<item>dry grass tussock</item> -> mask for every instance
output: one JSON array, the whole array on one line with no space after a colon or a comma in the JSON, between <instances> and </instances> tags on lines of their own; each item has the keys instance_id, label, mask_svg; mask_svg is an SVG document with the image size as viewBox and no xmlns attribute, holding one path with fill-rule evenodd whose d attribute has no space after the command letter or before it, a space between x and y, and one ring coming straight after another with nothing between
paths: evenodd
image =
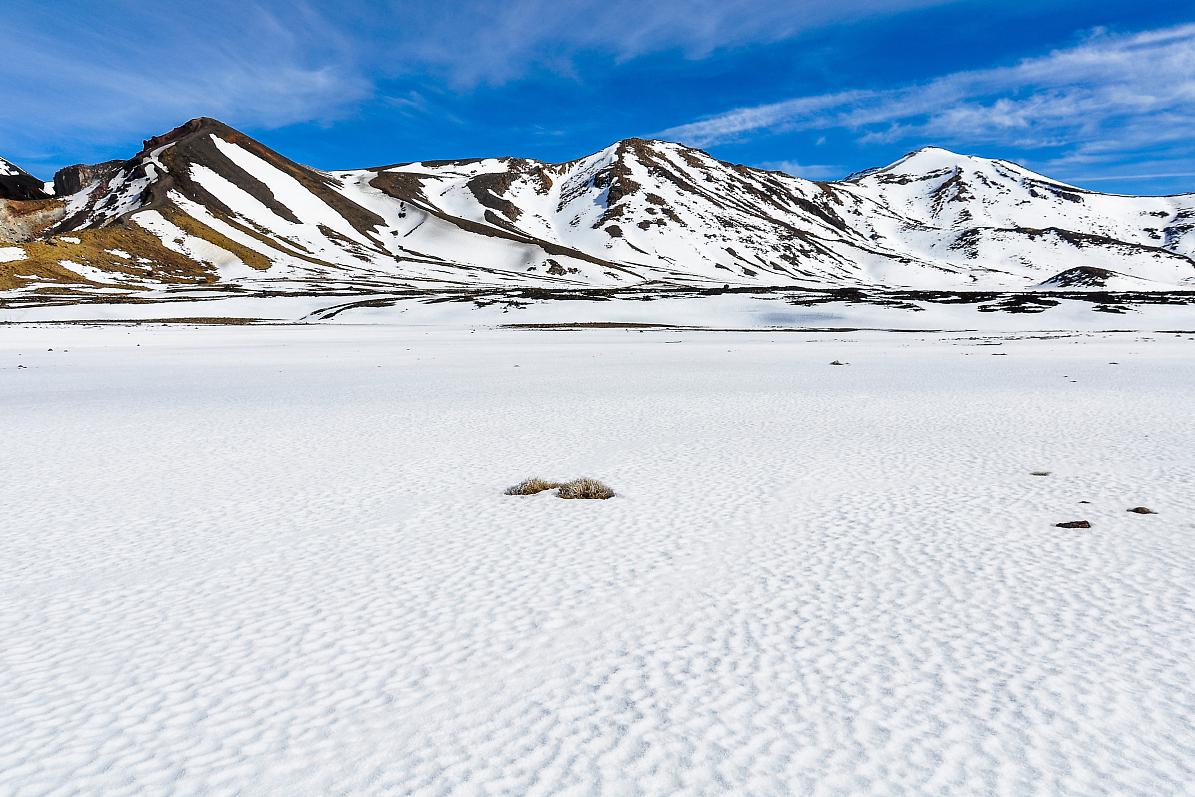
<instances>
[{"instance_id":1,"label":"dry grass tussock","mask_svg":"<svg viewBox=\"0 0 1195 797\"><path fill-rule=\"evenodd\" d=\"M590 478L580 478L559 486L558 495L565 499L608 499L614 496L613 490L598 480Z\"/></svg>"},{"instance_id":2,"label":"dry grass tussock","mask_svg":"<svg viewBox=\"0 0 1195 797\"><path fill-rule=\"evenodd\" d=\"M558 497L566 499L607 499L614 496L614 491L596 479L588 478L581 478L565 483L556 482L538 478L529 478L505 490L506 495L531 495L550 490L555 490Z\"/></svg>"},{"instance_id":3,"label":"dry grass tussock","mask_svg":"<svg viewBox=\"0 0 1195 797\"><path fill-rule=\"evenodd\" d=\"M538 478L528 478L504 491L506 495L531 495L548 490L556 489L561 486L561 482L554 482Z\"/></svg>"}]
</instances>

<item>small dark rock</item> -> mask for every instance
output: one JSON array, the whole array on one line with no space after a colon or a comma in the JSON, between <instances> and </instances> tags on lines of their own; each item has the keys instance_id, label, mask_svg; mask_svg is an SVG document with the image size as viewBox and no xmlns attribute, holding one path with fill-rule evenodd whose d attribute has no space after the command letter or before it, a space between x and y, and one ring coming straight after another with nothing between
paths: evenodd
<instances>
[{"instance_id":1,"label":"small dark rock","mask_svg":"<svg viewBox=\"0 0 1195 797\"><path fill-rule=\"evenodd\" d=\"M1064 522L1055 524L1057 528L1074 529L1086 529L1091 528L1091 522L1084 520Z\"/></svg>"},{"instance_id":2,"label":"small dark rock","mask_svg":"<svg viewBox=\"0 0 1195 797\"><path fill-rule=\"evenodd\" d=\"M1145 515L1146 514L1158 514L1155 511L1147 507L1142 506L1138 506L1129 509L1126 511L1133 513Z\"/></svg>"},{"instance_id":3,"label":"small dark rock","mask_svg":"<svg viewBox=\"0 0 1195 797\"><path fill-rule=\"evenodd\" d=\"M1034 471L1029 475L1042 477L1051 475L1051 472L1047 471Z\"/></svg>"},{"instance_id":4,"label":"small dark rock","mask_svg":"<svg viewBox=\"0 0 1195 797\"><path fill-rule=\"evenodd\" d=\"M847 365L847 364L837 360L830 362L830 365L836 366L840 366Z\"/></svg>"}]
</instances>

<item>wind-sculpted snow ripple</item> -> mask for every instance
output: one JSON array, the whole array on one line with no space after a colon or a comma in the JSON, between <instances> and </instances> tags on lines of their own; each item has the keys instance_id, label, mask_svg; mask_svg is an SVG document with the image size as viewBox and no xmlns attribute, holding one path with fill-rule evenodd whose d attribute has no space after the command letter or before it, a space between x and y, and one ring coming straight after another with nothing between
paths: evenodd
<instances>
[{"instance_id":1,"label":"wind-sculpted snow ripple","mask_svg":"<svg viewBox=\"0 0 1195 797\"><path fill-rule=\"evenodd\" d=\"M968 340L857 335L835 339L699 333L529 333L330 328L171 329L85 330L18 328L0 344L1 366L20 352L29 369L0 371L0 407L7 422L0 542L0 793L25 794L1185 794L1195 789L1195 500L1195 438L1186 419L1195 376L1185 342L1106 336L1081 341L1009 340L995 359ZM520 477L584 474L606 479L619 495L596 502L501 494ZM1055 521L1089 518L1091 530L1056 529ZM1124 510L1145 502L1160 514L1140 517ZM828 368L831 349L853 365ZM71 347L69 361L43 349Z\"/></svg>"}]
</instances>

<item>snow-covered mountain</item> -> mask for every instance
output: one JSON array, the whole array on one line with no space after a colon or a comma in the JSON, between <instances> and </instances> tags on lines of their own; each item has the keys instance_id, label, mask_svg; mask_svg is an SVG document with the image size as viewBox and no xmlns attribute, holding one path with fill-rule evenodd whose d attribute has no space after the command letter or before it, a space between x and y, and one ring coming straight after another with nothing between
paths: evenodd
<instances>
[{"instance_id":1,"label":"snow-covered mountain","mask_svg":"<svg viewBox=\"0 0 1195 797\"><path fill-rule=\"evenodd\" d=\"M966 156L935 148L920 149L889 166L830 183L720 162L704 152L668 142L628 139L581 159L557 164L514 158L424 162L328 173L299 165L214 119L197 119L156 138L130 161L74 167L58 175L52 220L8 228L7 262L0 263L0 289L55 283L134 290L149 286L217 283L258 290L386 289L403 286L496 285L623 286L642 283L895 287L926 289L1037 289L1098 287L1106 274L1138 289L1195 288L1195 196L1133 197L1098 194L1051 180L1010 162ZM0 204L0 237L6 235L2 218L21 202Z\"/></svg>"},{"instance_id":2,"label":"snow-covered mountain","mask_svg":"<svg viewBox=\"0 0 1195 797\"><path fill-rule=\"evenodd\" d=\"M45 184L4 158L0 158L0 199L7 200L32 200L48 198Z\"/></svg>"}]
</instances>

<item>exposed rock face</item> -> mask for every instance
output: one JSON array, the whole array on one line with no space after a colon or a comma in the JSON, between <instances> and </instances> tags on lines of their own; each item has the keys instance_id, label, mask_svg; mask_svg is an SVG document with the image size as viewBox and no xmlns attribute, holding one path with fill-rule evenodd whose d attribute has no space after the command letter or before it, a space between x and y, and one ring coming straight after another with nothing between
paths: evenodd
<instances>
[{"instance_id":1,"label":"exposed rock face","mask_svg":"<svg viewBox=\"0 0 1195 797\"><path fill-rule=\"evenodd\" d=\"M39 200L48 198L49 194L45 191L43 182L6 160L0 158L0 199L19 200Z\"/></svg>"},{"instance_id":2,"label":"exposed rock face","mask_svg":"<svg viewBox=\"0 0 1195 797\"><path fill-rule=\"evenodd\" d=\"M110 177L117 171L123 161L115 160L96 164L78 164L65 167L57 172L54 176L54 185L56 197L67 196L78 192L94 181Z\"/></svg>"},{"instance_id":3,"label":"exposed rock face","mask_svg":"<svg viewBox=\"0 0 1195 797\"><path fill-rule=\"evenodd\" d=\"M64 217L64 203L54 199L30 200L0 200L0 243L24 243L38 238Z\"/></svg>"},{"instance_id":4,"label":"exposed rock face","mask_svg":"<svg viewBox=\"0 0 1195 797\"><path fill-rule=\"evenodd\" d=\"M1043 286L1064 288L1081 287L1089 287L1102 288L1107 287L1109 279L1119 275L1109 270L1088 266L1080 266L1060 273L1043 282Z\"/></svg>"}]
</instances>

